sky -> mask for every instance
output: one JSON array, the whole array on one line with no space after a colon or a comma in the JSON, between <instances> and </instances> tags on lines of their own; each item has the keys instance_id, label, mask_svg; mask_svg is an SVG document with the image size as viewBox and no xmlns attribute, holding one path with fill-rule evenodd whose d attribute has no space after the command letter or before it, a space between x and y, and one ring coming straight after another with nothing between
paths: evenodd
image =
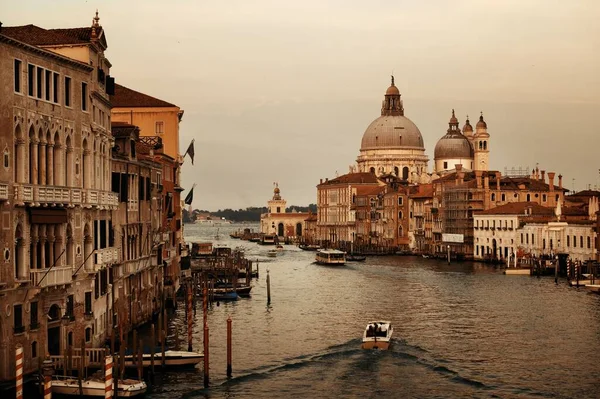
<instances>
[{"instance_id":1,"label":"sky","mask_svg":"<svg viewBox=\"0 0 600 399\"><path fill-rule=\"evenodd\" d=\"M600 117L600 2L596 0L428 0L314 0L232 0L224 2L198 0L142 1L23 0L1 2L0 13L3 26L32 24L45 28L90 26L97 8L108 42L106 56L113 65L110 72L119 84L181 106L185 113L179 128L181 154L195 138L195 165L187 157L182 169L182 186L188 189L195 183L193 208L213 210L267 205L276 181L289 205L316 203L316 185L323 179L346 173L358 156L363 133L372 120L380 116L381 103L392 73L403 98L405 115L420 127L432 172L434 144L445 134L453 107L462 127L467 114L473 125L482 110L488 126L491 169L503 171L511 167L535 168L562 174L564 188L578 190L600 186Z\"/></svg>"}]
</instances>

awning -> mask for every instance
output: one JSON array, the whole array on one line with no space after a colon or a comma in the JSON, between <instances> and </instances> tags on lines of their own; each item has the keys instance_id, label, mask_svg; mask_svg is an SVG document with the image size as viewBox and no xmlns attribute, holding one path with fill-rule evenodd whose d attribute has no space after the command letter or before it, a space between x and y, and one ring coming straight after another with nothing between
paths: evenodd
<instances>
[{"instance_id":1,"label":"awning","mask_svg":"<svg viewBox=\"0 0 600 399\"><path fill-rule=\"evenodd\" d=\"M67 209L37 209L29 208L29 212L31 220L30 221L31 224L63 224L68 222L67 213Z\"/></svg>"}]
</instances>

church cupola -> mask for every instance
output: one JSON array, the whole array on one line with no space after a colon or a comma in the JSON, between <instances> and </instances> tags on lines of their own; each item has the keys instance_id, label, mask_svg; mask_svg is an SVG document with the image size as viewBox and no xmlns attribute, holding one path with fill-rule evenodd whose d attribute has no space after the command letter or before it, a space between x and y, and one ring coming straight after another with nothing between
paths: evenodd
<instances>
[{"instance_id":1,"label":"church cupola","mask_svg":"<svg viewBox=\"0 0 600 399\"><path fill-rule=\"evenodd\" d=\"M381 116L395 116L397 115L404 116L404 110L399 89L395 85L394 81L394 77L392 74L391 79L391 86L387 89L385 94L385 98L382 105Z\"/></svg>"},{"instance_id":2,"label":"church cupola","mask_svg":"<svg viewBox=\"0 0 600 399\"><path fill-rule=\"evenodd\" d=\"M469 121L468 114L466 118L465 124L462 129L463 134L469 138L471 138L473 134L473 128Z\"/></svg>"}]
</instances>

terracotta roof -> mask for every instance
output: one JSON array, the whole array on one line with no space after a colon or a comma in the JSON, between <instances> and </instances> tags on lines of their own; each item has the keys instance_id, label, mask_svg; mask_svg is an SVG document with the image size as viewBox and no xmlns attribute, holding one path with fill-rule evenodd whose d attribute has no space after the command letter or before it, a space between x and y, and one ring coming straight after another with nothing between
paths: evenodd
<instances>
[{"instance_id":1,"label":"terracotta roof","mask_svg":"<svg viewBox=\"0 0 600 399\"><path fill-rule=\"evenodd\" d=\"M358 173L351 173L343 175L331 180L325 181L317 186L325 185L346 184L384 184L373 173L367 172L360 172Z\"/></svg>"},{"instance_id":2,"label":"terracotta roof","mask_svg":"<svg viewBox=\"0 0 600 399\"><path fill-rule=\"evenodd\" d=\"M175 105L167 102L136 91L115 83L115 94L110 96L110 100L112 104L113 108L118 107L178 107Z\"/></svg>"},{"instance_id":3,"label":"terracotta roof","mask_svg":"<svg viewBox=\"0 0 600 399\"><path fill-rule=\"evenodd\" d=\"M412 198L432 198L433 196L433 189L432 184L425 184L417 186L418 190L414 193L411 193L410 196Z\"/></svg>"},{"instance_id":4,"label":"terracotta roof","mask_svg":"<svg viewBox=\"0 0 600 399\"><path fill-rule=\"evenodd\" d=\"M87 29L91 32L91 28L57 29L53 29L47 30L31 24L30 25L9 27L2 27L1 34L31 45L40 46L45 45L83 44L89 43L89 35L86 41L83 31Z\"/></svg>"},{"instance_id":5,"label":"terracotta roof","mask_svg":"<svg viewBox=\"0 0 600 399\"><path fill-rule=\"evenodd\" d=\"M531 215L554 215L554 208L545 207L538 204L534 202L515 202L503 205L483 211L477 212L476 215L524 215L526 209L531 208Z\"/></svg>"},{"instance_id":6,"label":"terracotta roof","mask_svg":"<svg viewBox=\"0 0 600 399\"><path fill-rule=\"evenodd\" d=\"M524 186L526 190L533 191L550 191L550 185L541 180L536 179L529 177L503 177L500 182L501 186L501 189L519 190L521 188L518 186ZM560 192L561 190L558 186L554 185L554 190ZM569 191L563 188L562 191Z\"/></svg>"},{"instance_id":7,"label":"terracotta roof","mask_svg":"<svg viewBox=\"0 0 600 399\"><path fill-rule=\"evenodd\" d=\"M91 41L91 37L92 27L82 27L80 28L70 28L52 29L48 30L63 35L79 42L85 43L89 43ZM98 28L97 36L99 36L102 29L101 27Z\"/></svg>"},{"instance_id":8,"label":"terracotta roof","mask_svg":"<svg viewBox=\"0 0 600 399\"><path fill-rule=\"evenodd\" d=\"M362 196L375 195L379 194L385 191L385 186L358 186L360 187L356 187L357 193L358 196Z\"/></svg>"}]
</instances>

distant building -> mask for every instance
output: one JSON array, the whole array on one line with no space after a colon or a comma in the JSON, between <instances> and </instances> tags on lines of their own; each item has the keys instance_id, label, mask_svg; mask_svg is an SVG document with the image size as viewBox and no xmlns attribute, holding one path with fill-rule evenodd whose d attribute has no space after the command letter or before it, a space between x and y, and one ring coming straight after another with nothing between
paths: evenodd
<instances>
[{"instance_id":1,"label":"distant building","mask_svg":"<svg viewBox=\"0 0 600 399\"><path fill-rule=\"evenodd\" d=\"M267 213L261 215L261 233L268 234L274 234L283 239L299 239L305 235L305 221L312 215L309 213L292 211L287 213L286 209L287 201L281 197L280 190L276 182L272 199L267 202Z\"/></svg>"}]
</instances>

